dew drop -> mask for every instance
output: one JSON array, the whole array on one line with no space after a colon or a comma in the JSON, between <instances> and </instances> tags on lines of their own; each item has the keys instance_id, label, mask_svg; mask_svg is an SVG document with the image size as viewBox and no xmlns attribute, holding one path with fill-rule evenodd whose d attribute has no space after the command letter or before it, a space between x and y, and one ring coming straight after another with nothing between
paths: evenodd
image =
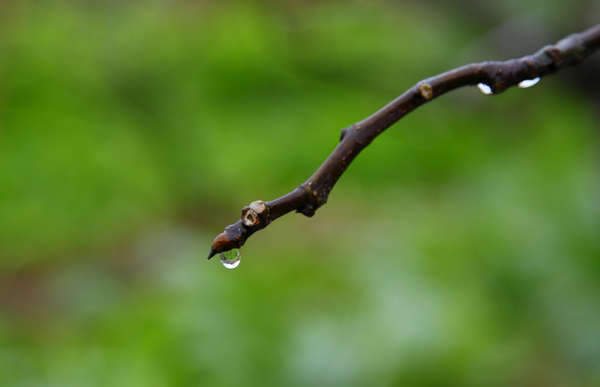
<instances>
[{"instance_id":1,"label":"dew drop","mask_svg":"<svg viewBox=\"0 0 600 387\"><path fill-rule=\"evenodd\" d=\"M228 251L222 252L220 254L220 260L224 267L228 269L233 269L240 265L241 258L241 254L239 249L233 249Z\"/></svg>"},{"instance_id":2,"label":"dew drop","mask_svg":"<svg viewBox=\"0 0 600 387\"><path fill-rule=\"evenodd\" d=\"M483 94L489 95L493 94L492 88L489 86L483 83L479 83L477 86Z\"/></svg>"},{"instance_id":3,"label":"dew drop","mask_svg":"<svg viewBox=\"0 0 600 387\"><path fill-rule=\"evenodd\" d=\"M540 79L541 78L537 77L536 78L528 80L524 80L518 84L518 87L523 88L527 88L532 86L538 83Z\"/></svg>"}]
</instances>

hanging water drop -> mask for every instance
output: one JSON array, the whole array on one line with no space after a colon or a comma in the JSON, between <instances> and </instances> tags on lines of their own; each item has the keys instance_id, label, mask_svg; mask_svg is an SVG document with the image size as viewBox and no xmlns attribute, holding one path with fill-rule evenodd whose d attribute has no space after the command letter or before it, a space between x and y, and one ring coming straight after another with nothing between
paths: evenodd
<instances>
[{"instance_id":1,"label":"hanging water drop","mask_svg":"<svg viewBox=\"0 0 600 387\"><path fill-rule=\"evenodd\" d=\"M222 252L220 254L220 258L221 262L225 268L229 269L233 269L237 267L240 263L241 259L241 254L239 249L233 249L228 251Z\"/></svg>"},{"instance_id":2,"label":"hanging water drop","mask_svg":"<svg viewBox=\"0 0 600 387\"><path fill-rule=\"evenodd\" d=\"M518 87L521 88L527 88L532 86L538 83L540 79L541 78L537 77L536 78L528 80L524 80L518 84Z\"/></svg>"},{"instance_id":3,"label":"hanging water drop","mask_svg":"<svg viewBox=\"0 0 600 387\"><path fill-rule=\"evenodd\" d=\"M489 95L493 94L492 88L489 86L483 83L480 83L477 85L480 91L484 94Z\"/></svg>"}]
</instances>

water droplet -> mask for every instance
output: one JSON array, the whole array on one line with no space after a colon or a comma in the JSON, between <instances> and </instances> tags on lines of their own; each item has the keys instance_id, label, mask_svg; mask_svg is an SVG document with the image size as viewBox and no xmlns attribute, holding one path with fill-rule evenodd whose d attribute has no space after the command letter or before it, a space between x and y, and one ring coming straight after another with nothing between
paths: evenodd
<instances>
[{"instance_id":1,"label":"water droplet","mask_svg":"<svg viewBox=\"0 0 600 387\"><path fill-rule=\"evenodd\" d=\"M228 251L222 252L220 254L220 258L221 262L225 268L229 269L233 269L240 265L241 258L241 254L239 249L233 249Z\"/></svg>"},{"instance_id":2,"label":"water droplet","mask_svg":"<svg viewBox=\"0 0 600 387\"><path fill-rule=\"evenodd\" d=\"M481 92L487 95L489 95L493 94L492 88L489 86L483 83L480 83L477 85Z\"/></svg>"},{"instance_id":3,"label":"water droplet","mask_svg":"<svg viewBox=\"0 0 600 387\"><path fill-rule=\"evenodd\" d=\"M518 87L523 88L527 88L532 86L538 83L540 79L541 78L537 77L536 78L529 80L524 80L518 84Z\"/></svg>"}]
</instances>

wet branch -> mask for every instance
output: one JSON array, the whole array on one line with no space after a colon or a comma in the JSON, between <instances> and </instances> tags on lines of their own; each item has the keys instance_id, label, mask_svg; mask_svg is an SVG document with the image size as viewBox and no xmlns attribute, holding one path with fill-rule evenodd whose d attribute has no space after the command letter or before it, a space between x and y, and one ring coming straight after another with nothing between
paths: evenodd
<instances>
[{"instance_id":1,"label":"wet branch","mask_svg":"<svg viewBox=\"0 0 600 387\"><path fill-rule=\"evenodd\" d=\"M535 54L503 62L486 62L466 65L419 82L371 116L342 130L340 142L331 154L312 176L304 183L288 194L270 202L256 201L243 209L241 220L229 226L214 239L208 259L218 253L241 247L251 235L267 226L273 221L281 216L293 211L312 217L317 209L326 204L330 191L355 157L382 132L411 111L447 92L466 86L478 85L482 83L488 86L493 94L498 94L523 81L546 76L557 72L564 68L578 64L586 57L600 48L600 24L581 33L570 35L553 45L545 46Z\"/></svg>"}]
</instances>

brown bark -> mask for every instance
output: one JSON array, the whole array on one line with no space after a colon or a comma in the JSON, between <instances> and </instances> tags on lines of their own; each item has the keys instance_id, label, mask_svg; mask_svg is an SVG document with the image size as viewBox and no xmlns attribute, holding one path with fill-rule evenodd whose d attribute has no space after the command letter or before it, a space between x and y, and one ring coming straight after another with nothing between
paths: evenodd
<instances>
[{"instance_id":1,"label":"brown bark","mask_svg":"<svg viewBox=\"0 0 600 387\"><path fill-rule=\"evenodd\" d=\"M218 253L241 247L252 234L264 228L277 218L290 212L295 211L310 217L314 215L316 210L327 202L330 191L355 157L382 132L411 111L447 92L466 86L477 85L481 83L488 85L494 94L498 94L523 81L546 76L557 72L564 68L575 65L600 48L600 24L581 33L570 35L553 45L545 46L535 54L502 62L486 62L466 65L419 82L371 116L342 130L340 142L328 158L307 181L288 194L269 202L255 202L244 208L242 220L226 227L224 231L214 239L208 259Z\"/></svg>"}]
</instances>

